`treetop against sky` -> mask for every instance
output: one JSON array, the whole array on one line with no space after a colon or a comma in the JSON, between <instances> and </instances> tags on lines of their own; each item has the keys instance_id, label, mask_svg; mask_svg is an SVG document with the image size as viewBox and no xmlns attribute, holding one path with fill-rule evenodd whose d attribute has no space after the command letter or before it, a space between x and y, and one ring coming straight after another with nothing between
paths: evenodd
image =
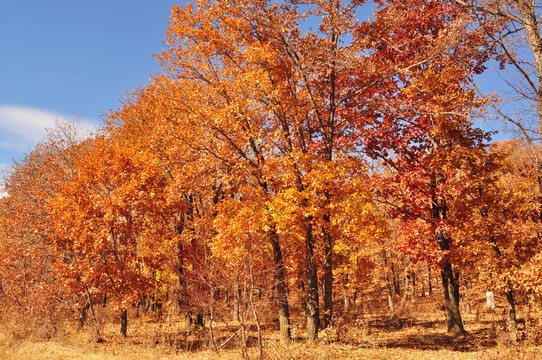
<instances>
[{"instance_id":1,"label":"treetop against sky","mask_svg":"<svg viewBox=\"0 0 542 360\"><path fill-rule=\"evenodd\" d=\"M112 2L103 0L82 3L63 0L55 0L46 2L21 1L5 3L0 16L0 30L3 47L3 55L0 59L0 167L4 167L14 159L19 159L45 135L45 128L55 128L55 120L79 117L85 128L91 131L101 123L101 116L118 107L124 94L148 82L152 73L158 70L158 64L152 55L161 51L169 15L174 4L184 5L187 1L162 0L158 1L142 0L136 1L120 0ZM502 89L500 77L489 73L484 76L481 86L484 91L492 92ZM360 21L366 20L376 6L369 0L358 15ZM489 129L499 129L500 125L494 122Z\"/></svg>"}]
</instances>

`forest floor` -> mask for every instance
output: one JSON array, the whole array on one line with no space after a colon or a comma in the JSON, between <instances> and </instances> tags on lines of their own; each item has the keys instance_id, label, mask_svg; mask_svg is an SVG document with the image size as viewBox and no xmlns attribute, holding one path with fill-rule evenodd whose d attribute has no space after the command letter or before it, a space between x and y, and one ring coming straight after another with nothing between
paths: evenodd
<instances>
[{"instance_id":1,"label":"forest floor","mask_svg":"<svg viewBox=\"0 0 542 360\"><path fill-rule=\"evenodd\" d=\"M264 359L330 359L439 359L506 359L521 360L542 359L541 333L539 319L533 319L533 314L527 317L527 327L523 322L526 318L520 307L519 342L512 342L507 331L506 314L502 297L497 296L496 301L500 306L493 310L486 309L483 305L484 298L470 299L471 311L465 311L464 318L467 334L460 336L447 336L444 311L438 307L442 295L436 293L400 304L400 324L390 321L385 302L379 300L359 302L346 314L339 315L334 328L320 332L317 343L308 345L305 341L304 321L297 310L292 318L292 335L294 340L290 346L284 347L279 344L278 322L261 322ZM66 326L49 340L38 340L31 337L18 338L6 327L0 327L0 359L26 360L31 359L109 359L113 360L136 359L201 359L242 359L239 342L234 334L241 328L239 322L214 323L212 339L208 328L198 327L185 330L181 315L164 314L161 318L152 312L135 318L135 309L131 309L128 338L118 337L119 323L111 313L102 316L101 341L97 343L89 327L77 332L70 326ZM247 324L247 355L254 359L258 358L258 346L256 324Z\"/></svg>"}]
</instances>

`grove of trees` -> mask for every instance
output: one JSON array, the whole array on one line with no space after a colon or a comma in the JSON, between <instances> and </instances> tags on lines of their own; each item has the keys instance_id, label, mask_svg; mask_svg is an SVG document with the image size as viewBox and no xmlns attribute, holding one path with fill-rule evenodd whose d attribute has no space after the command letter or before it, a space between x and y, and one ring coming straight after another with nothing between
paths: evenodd
<instances>
[{"instance_id":1,"label":"grove of trees","mask_svg":"<svg viewBox=\"0 0 542 360\"><path fill-rule=\"evenodd\" d=\"M280 342L286 345L292 341L290 314L299 310L306 318L307 341L316 342L319 330L334 326L338 303L346 307L365 279L380 270L386 283L391 318L396 319L393 291L399 286L395 264L400 258L405 269L423 268L429 276L439 276L444 292L443 304L449 334L465 334L460 304L460 285L475 281L506 294L513 337L516 331L516 299L519 294L540 305L542 257L542 157L540 149L542 54L537 1L395 0L360 1L324 0L287 2L259 0L197 0L185 6L173 7L162 53L155 55L162 70L124 99L121 107L109 113L101 130L88 138L79 137L76 122L61 124L21 161L13 163L5 179L6 196L0 199L0 315L10 313L52 324L56 318L71 319L81 326L96 320L95 307L107 304L114 306L120 318L122 336L129 334L128 311L131 307L174 308L185 317L187 325L211 325L231 316L242 325L238 335L246 341L246 324L255 322L259 333L264 309L272 308L280 327ZM510 84L520 94L524 113L512 115L494 95L481 94L476 83L489 66L512 70ZM521 130L518 139L493 144L492 134L475 126L477 120L496 121L499 116ZM405 276L415 282L416 273L409 269Z\"/></svg>"}]
</instances>

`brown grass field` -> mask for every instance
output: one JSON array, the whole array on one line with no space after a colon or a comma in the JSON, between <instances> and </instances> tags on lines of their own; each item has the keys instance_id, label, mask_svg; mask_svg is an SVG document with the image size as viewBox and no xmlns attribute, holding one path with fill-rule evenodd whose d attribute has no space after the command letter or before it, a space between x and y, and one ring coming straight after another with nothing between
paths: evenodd
<instances>
[{"instance_id":1,"label":"brown grass field","mask_svg":"<svg viewBox=\"0 0 542 360\"><path fill-rule=\"evenodd\" d=\"M483 297L469 300L472 310L470 314L463 312L467 334L463 336L448 336L446 332L444 312L439 306L442 294L436 291L432 296L420 297L403 304L399 313L403 327L391 322L383 296L370 296L371 301L358 301L349 313L338 315L335 328L320 332L318 343L308 345L304 340L304 320L297 311L293 311L292 326L293 343L286 348L278 343L278 323L262 321L264 359L300 359L304 360L321 359L447 359L542 359L541 334L538 321L532 312L527 316L520 305L519 317L521 321L518 342L512 343L507 332L505 305L503 297L497 296L497 309L486 310ZM91 325L78 332L70 325L64 325L51 337L42 340L37 336L17 336L16 327L21 326L23 320L15 318L8 326L5 322L0 329L0 359L26 360L31 359L157 359L240 359L239 342L233 334L240 324L234 322L224 323L216 322L213 328L214 344L221 349L217 353L213 348L208 327L185 329L180 315L164 314L160 317L150 312L136 318L134 308L130 313L128 338L118 337L119 322L107 308L100 310L102 341L95 342ZM258 359L256 325L248 324L248 353L251 358ZM340 303L335 311L340 313Z\"/></svg>"}]
</instances>

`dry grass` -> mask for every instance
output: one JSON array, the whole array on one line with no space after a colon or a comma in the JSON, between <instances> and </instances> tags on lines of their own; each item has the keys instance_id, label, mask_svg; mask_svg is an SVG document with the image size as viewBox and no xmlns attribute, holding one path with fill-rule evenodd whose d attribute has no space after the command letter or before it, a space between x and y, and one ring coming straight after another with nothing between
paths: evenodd
<instances>
[{"instance_id":1,"label":"dry grass","mask_svg":"<svg viewBox=\"0 0 542 360\"><path fill-rule=\"evenodd\" d=\"M509 341L502 309L488 311L481 308L464 318L468 334L464 336L450 336L446 334L444 315L438 308L442 294L437 294L404 304L400 311L403 326L399 328L390 321L383 301L371 303L366 301L355 306L350 314L338 318L335 327L320 333L320 340L315 344L305 344L304 319L299 316L293 318L293 332L294 342L288 347L280 346L278 340L278 323L271 321L263 324L265 359L277 360L358 359L398 360L419 359L463 359L498 360L542 359L540 328L535 325L522 329L521 342L514 344ZM126 339L118 336L119 325L114 313L103 309L101 331L103 341L96 343L91 326L77 333L70 324L60 324L61 331L45 340L37 336L21 338L15 330L0 326L0 359L28 360L91 359L112 359L116 360L139 359L159 360L166 359L223 360L240 359L241 355L235 339L225 342L240 325L234 322L227 324L215 323L214 332L215 344L225 344L218 354L212 350L208 329L198 328L184 329L182 316L174 315L159 319L152 313L136 319L133 312L130 316L129 335ZM252 358L257 359L257 348L252 340L249 352ZM253 325L249 336L254 341L256 333ZM8 326L17 326L17 321L10 321ZM377 298L376 294L366 298ZM292 313L299 314L295 309Z\"/></svg>"},{"instance_id":2,"label":"dry grass","mask_svg":"<svg viewBox=\"0 0 542 360\"><path fill-rule=\"evenodd\" d=\"M275 323L266 324L264 350L265 358L273 360L362 359L396 360L421 359L493 359L498 360L542 359L542 347L527 344L511 345L504 334L495 328L494 322L487 321L477 322L467 317L469 334L462 336L449 336L445 334L444 323L437 317L423 321L412 318L400 329L375 316L341 325L330 331L322 333L318 344L306 344L303 340L305 333L299 325L295 329L296 341L289 347L279 346ZM202 329L189 331L183 330L180 321L163 322L150 318L132 319L131 334L125 339L117 336L118 324L110 323L102 328L104 342L95 343L90 328L80 332L64 331L61 336L45 341L37 341L29 339L14 339L0 333L0 359L28 360L95 359L128 360L133 359L163 360L168 359L204 360L217 359L225 360L241 358L240 352L232 346L223 347L219 354L209 349L207 332ZM218 326L214 333L220 341L230 334L224 326ZM252 358L257 358L256 347L250 347Z\"/></svg>"},{"instance_id":3,"label":"dry grass","mask_svg":"<svg viewBox=\"0 0 542 360\"><path fill-rule=\"evenodd\" d=\"M265 347L265 358L275 360L306 360L327 359L331 360L350 359L408 360L429 359L460 359L499 360L542 359L542 348L522 346L506 347L498 346L494 348L468 352L445 349L429 350L397 347L393 348L371 348L334 344L323 344L309 345L302 343L296 343L286 348L270 344ZM217 354L211 351L183 352L173 353L169 350L159 347L151 348L124 344L120 342L113 345L87 344L81 345L56 341L39 342L25 341L14 343L0 342L0 359L22 360L33 359L39 360L84 359L96 360L100 359L109 360L146 359L151 360L184 359L205 360L217 359L226 360L240 358L240 353L231 351Z\"/></svg>"}]
</instances>

